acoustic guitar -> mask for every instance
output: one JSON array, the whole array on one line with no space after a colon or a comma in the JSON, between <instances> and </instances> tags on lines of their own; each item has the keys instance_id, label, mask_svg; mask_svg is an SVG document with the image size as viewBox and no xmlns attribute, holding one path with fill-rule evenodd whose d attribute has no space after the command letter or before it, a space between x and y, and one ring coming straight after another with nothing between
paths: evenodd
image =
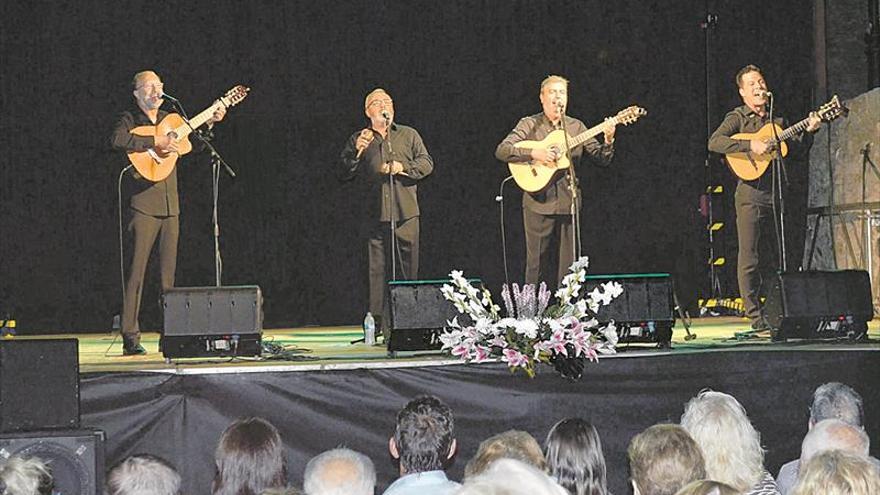
<instances>
[{"instance_id":1,"label":"acoustic guitar","mask_svg":"<svg viewBox=\"0 0 880 495\"><path fill-rule=\"evenodd\" d=\"M157 136L168 135L172 136L177 144L178 151L165 153L153 148L144 151L127 153L129 160L141 177L152 182L158 182L168 177L174 169L179 156L189 153L192 149L192 145L188 138L189 134L207 122L218 108L229 108L239 103L247 96L249 89L242 85L238 85L228 91L210 106L187 122L179 114L173 113L168 114L156 125L141 126L131 129L130 133L139 136Z\"/></svg>"},{"instance_id":2,"label":"acoustic guitar","mask_svg":"<svg viewBox=\"0 0 880 495\"><path fill-rule=\"evenodd\" d=\"M736 176L743 180L748 181L760 178L766 171L778 151L784 157L788 152L788 147L785 141L802 132L807 128L809 121L808 117L783 130L777 123L767 123L758 131L754 133L742 133L734 134L731 138L737 140L750 140L757 139L769 143L774 142L777 135L780 143L777 149L772 149L766 153L759 155L755 154L750 151L730 153L725 155L729 167ZM848 109L841 104L836 94L831 100L818 108L815 112L823 122L829 122L847 113Z\"/></svg>"},{"instance_id":3,"label":"acoustic guitar","mask_svg":"<svg viewBox=\"0 0 880 495\"><path fill-rule=\"evenodd\" d=\"M560 170L568 169L570 164L569 155L565 154L553 163L534 161L519 163L508 163L509 169L517 185L526 192L539 192L548 186ZM645 109L637 106L630 106L599 124L575 136L568 138L569 149L573 149L590 139L602 133L607 129L616 125L629 125L648 113ZM525 149L552 149L558 152L565 149L566 141L565 131L559 129L553 131L540 141L521 141L515 144L514 148Z\"/></svg>"}]
</instances>

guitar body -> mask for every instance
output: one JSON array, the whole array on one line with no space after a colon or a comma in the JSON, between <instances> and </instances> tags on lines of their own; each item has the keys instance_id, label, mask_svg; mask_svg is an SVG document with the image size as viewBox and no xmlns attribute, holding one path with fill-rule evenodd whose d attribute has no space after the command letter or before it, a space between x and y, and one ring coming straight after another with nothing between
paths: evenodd
<instances>
[{"instance_id":1,"label":"guitar body","mask_svg":"<svg viewBox=\"0 0 880 495\"><path fill-rule=\"evenodd\" d=\"M743 180L749 181L760 178L765 172L776 155L775 151L760 155L756 155L751 152L739 152L726 154L726 159L730 168L736 176ZM781 135L784 131L778 124L768 123L755 133L739 133L730 137L736 140L751 140L756 139L766 141L774 141L774 136L773 127L776 127L776 135ZM787 155L788 149L787 145L784 141L780 143L780 151L783 157Z\"/></svg>"},{"instance_id":2,"label":"guitar body","mask_svg":"<svg viewBox=\"0 0 880 495\"><path fill-rule=\"evenodd\" d=\"M566 155L554 163L535 162L515 163L508 163L509 169L519 187L527 192L535 193L545 189L555 177L558 172L569 168L570 161ZM554 130L541 141L522 141L515 144L515 148L522 149L555 148L559 150L565 150L565 135L563 130Z\"/></svg>"},{"instance_id":3,"label":"guitar body","mask_svg":"<svg viewBox=\"0 0 880 495\"><path fill-rule=\"evenodd\" d=\"M179 156L189 153L193 148L188 136L177 139L178 152L162 153L155 149L139 152L131 152L127 153L130 161L139 174L145 179L154 182L158 182L168 177L174 169ZM180 115L172 113L167 115L155 126L140 126L133 129L129 133L139 136L161 136L173 133L176 128L186 124Z\"/></svg>"}]
</instances>

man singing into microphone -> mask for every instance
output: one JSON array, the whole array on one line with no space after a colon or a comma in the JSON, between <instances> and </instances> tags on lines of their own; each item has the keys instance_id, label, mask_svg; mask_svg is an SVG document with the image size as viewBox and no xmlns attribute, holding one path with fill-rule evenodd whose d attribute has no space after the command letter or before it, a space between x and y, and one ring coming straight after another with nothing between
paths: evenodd
<instances>
[{"instance_id":1,"label":"man singing into microphone","mask_svg":"<svg viewBox=\"0 0 880 495\"><path fill-rule=\"evenodd\" d=\"M572 242L573 226L571 214L572 194L569 185L568 172L558 174L545 189L536 193L525 193L523 197L523 216L526 246L526 283L533 284L545 281L551 286L554 280L561 281L574 259ZM502 162L539 162L553 167L565 150L550 148L527 149L514 147L516 143L529 140L539 141L555 130L564 128L570 137L588 130L582 121L565 115L568 95L568 79L552 74L542 81L540 91L540 101L544 112L521 119L516 126L497 147L495 157ZM585 154L595 163L601 166L608 166L612 160L615 127L611 126L604 132L604 143L594 138L570 150L572 163L578 164ZM558 269L554 272L549 265L553 246L558 250Z\"/></svg>"},{"instance_id":2,"label":"man singing into microphone","mask_svg":"<svg viewBox=\"0 0 880 495\"><path fill-rule=\"evenodd\" d=\"M770 328L764 316L760 302L760 292L766 293L772 280L770 276L775 268L777 258L767 246L766 238L762 242L762 231L766 232L768 223L773 219L773 208L772 173L766 173L757 179L749 181L739 180L735 194L735 205L738 242L737 275L740 294L743 301L746 316L750 319L752 330L769 333ZM762 140L739 140L731 138L736 133L754 133L770 122L767 109L768 99L767 85L759 68L754 65L746 65L736 74L736 82L744 104L730 111L708 140L708 149L713 152L724 154L739 152L750 152L758 156L768 152L770 144ZM821 126L821 120L812 114L806 131L813 132ZM777 123L782 124L783 118L775 117ZM800 141L800 135L793 140Z\"/></svg>"},{"instance_id":3,"label":"man singing into microphone","mask_svg":"<svg viewBox=\"0 0 880 495\"><path fill-rule=\"evenodd\" d=\"M144 347L140 345L140 333L138 319L146 266L155 241L159 237L159 250L161 282L163 292L174 286L179 228L179 202L177 184L176 166L168 177L158 182L145 181L136 174L135 190L130 199L130 221L128 230L133 233L133 249L130 268L126 281L122 315L123 355L139 355L146 354ZM170 136L137 136L129 132L136 127L156 125L169 113L159 109L163 102L163 83L154 71L142 71L135 75L132 82L135 105L120 114L116 122L111 138L111 147L122 152L155 150L161 153L177 152L177 144ZM208 122L209 126L223 119L226 112L224 107L220 107Z\"/></svg>"},{"instance_id":4,"label":"man singing into microphone","mask_svg":"<svg viewBox=\"0 0 880 495\"><path fill-rule=\"evenodd\" d=\"M342 180L349 180L360 174L370 185L370 197L367 203L367 213L371 221L367 237L369 272L369 310L377 320L377 328L383 328L378 320L383 315L385 288L388 278L390 255L396 262L396 279L417 279L419 263L419 207L417 197L417 182L433 173L433 162L417 130L394 122L395 112L392 99L384 89L376 88L365 97L365 113L369 120L369 126L353 134L347 142L341 154L340 169ZM394 228L394 243L391 238L392 224ZM396 247L395 252L391 252L392 245Z\"/></svg>"}]
</instances>

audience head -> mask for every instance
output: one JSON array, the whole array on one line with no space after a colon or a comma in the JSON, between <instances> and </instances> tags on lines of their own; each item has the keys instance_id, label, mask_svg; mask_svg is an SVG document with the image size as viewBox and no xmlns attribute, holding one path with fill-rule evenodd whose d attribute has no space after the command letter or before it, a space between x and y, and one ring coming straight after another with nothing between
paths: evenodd
<instances>
[{"instance_id":1,"label":"audience head","mask_svg":"<svg viewBox=\"0 0 880 495\"><path fill-rule=\"evenodd\" d=\"M707 478L723 482L743 492L748 491L764 477L764 451L761 446L760 435L751 424L744 408L734 397L720 392L710 391L703 391L687 403L680 423L698 444L704 457Z\"/></svg>"},{"instance_id":2,"label":"audience head","mask_svg":"<svg viewBox=\"0 0 880 495\"><path fill-rule=\"evenodd\" d=\"M706 477L703 457L697 444L682 427L672 424L659 424L650 427L637 435L631 441L627 452L629 458L633 489L635 495L672 495L689 483Z\"/></svg>"},{"instance_id":3,"label":"audience head","mask_svg":"<svg viewBox=\"0 0 880 495\"><path fill-rule=\"evenodd\" d=\"M176 470L170 463L159 457L147 454L139 454L126 458L111 468L107 475L105 495L176 495L180 493L181 478Z\"/></svg>"},{"instance_id":4,"label":"audience head","mask_svg":"<svg viewBox=\"0 0 880 495\"><path fill-rule=\"evenodd\" d=\"M739 495L743 493L728 485L720 482L710 480L698 480L687 485L677 492L675 495Z\"/></svg>"},{"instance_id":5,"label":"audience head","mask_svg":"<svg viewBox=\"0 0 880 495\"><path fill-rule=\"evenodd\" d=\"M305 468L303 489L306 495L373 495L376 482L376 473L373 462L364 454L345 448L337 448L322 453L312 458Z\"/></svg>"},{"instance_id":6,"label":"audience head","mask_svg":"<svg viewBox=\"0 0 880 495\"><path fill-rule=\"evenodd\" d=\"M285 452L278 430L270 423L260 418L245 418L232 423L221 435L215 454L216 472L213 485L213 495L258 495L270 488L285 488L287 483Z\"/></svg>"},{"instance_id":7,"label":"audience head","mask_svg":"<svg viewBox=\"0 0 880 495\"><path fill-rule=\"evenodd\" d=\"M487 466L485 470L478 475L466 479L460 490L455 495L566 495L565 489L558 485L541 470L529 464L513 459L498 459Z\"/></svg>"},{"instance_id":8,"label":"audience head","mask_svg":"<svg viewBox=\"0 0 880 495\"><path fill-rule=\"evenodd\" d=\"M802 443L800 463L806 462L819 452L830 450L840 450L858 455L868 456L870 445L870 439L862 428L853 426L837 419L827 419L817 423L808 433Z\"/></svg>"},{"instance_id":9,"label":"audience head","mask_svg":"<svg viewBox=\"0 0 880 495\"><path fill-rule=\"evenodd\" d=\"M48 495L52 494L54 486L52 475L46 464L40 459L35 457L25 458L13 456L0 463L0 492L4 495Z\"/></svg>"},{"instance_id":10,"label":"audience head","mask_svg":"<svg viewBox=\"0 0 880 495\"><path fill-rule=\"evenodd\" d=\"M866 456L861 456L837 450L831 450L819 453L800 467L798 482L791 493L795 495L811 495L815 494L830 495L875 495L880 493L880 472L875 464Z\"/></svg>"},{"instance_id":11,"label":"audience head","mask_svg":"<svg viewBox=\"0 0 880 495\"><path fill-rule=\"evenodd\" d=\"M556 481L572 495L606 495L606 465L598 432L590 423L580 418L568 418L557 422L551 429L545 441L545 456L549 473Z\"/></svg>"},{"instance_id":12,"label":"audience head","mask_svg":"<svg viewBox=\"0 0 880 495\"><path fill-rule=\"evenodd\" d=\"M810 410L810 427L826 419L837 419L853 426L862 427L864 423L863 401L861 396L853 389L847 385L837 382L831 382L818 386L813 395L813 400Z\"/></svg>"},{"instance_id":13,"label":"audience head","mask_svg":"<svg viewBox=\"0 0 880 495\"><path fill-rule=\"evenodd\" d=\"M389 449L393 457L399 459L401 474L409 474L443 469L447 461L455 454L456 442L453 435L454 421L451 409L437 397L425 395L415 398L399 411L394 435L389 442Z\"/></svg>"},{"instance_id":14,"label":"audience head","mask_svg":"<svg viewBox=\"0 0 880 495\"><path fill-rule=\"evenodd\" d=\"M465 468L465 478L477 475L485 471L490 464L499 459L512 459L526 463L542 471L546 471L546 460L539 444L529 433L517 430L511 430L492 436L481 442L475 455L467 464Z\"/></svg>"}]
</instances>

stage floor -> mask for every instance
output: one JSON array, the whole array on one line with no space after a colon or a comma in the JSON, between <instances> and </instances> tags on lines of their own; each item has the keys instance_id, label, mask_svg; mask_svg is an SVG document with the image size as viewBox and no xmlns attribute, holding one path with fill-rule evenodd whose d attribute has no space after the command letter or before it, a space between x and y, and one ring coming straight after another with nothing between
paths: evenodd
<instances>
[{"instance_id":1,"label":"stage floor","mask_svg":"<svg viewBox=\"0 0 880 495\"><path fill-rule=\"evenodd\" d=\"M32 336L18 336L14 338L75 338L79 339L80 373L107 372L129 372L147 370L177 373L250 372L272 370L309 371L313 370L433 366L460 363L438 352L402 352L393 357L389 356L383 345L369 346L362 343L349 343L363 336L360 327L354 326L274 329L264 330L263 341L278 344L288 350L284 359L251 358L181 359L168 363L158 351L159 333L146 331L142 337L142 343L149 353L143 356L122 356L122 343L118 335L106 333L85 333ZM620 345L618 354L609 358L621 358L650 355L739 350L781 350L880 349L880 318L869 323L869 341L862 343L843 341L794 341L775 343L767 339L736 340L735 334L748 329L747 320L736 317L708 317L692 319L691 331L697 338L685 340L686 333L682 321L677 321L673 333L672 349L656 349L654 345L642 344Z\"/></svg>"}]
</instances>

